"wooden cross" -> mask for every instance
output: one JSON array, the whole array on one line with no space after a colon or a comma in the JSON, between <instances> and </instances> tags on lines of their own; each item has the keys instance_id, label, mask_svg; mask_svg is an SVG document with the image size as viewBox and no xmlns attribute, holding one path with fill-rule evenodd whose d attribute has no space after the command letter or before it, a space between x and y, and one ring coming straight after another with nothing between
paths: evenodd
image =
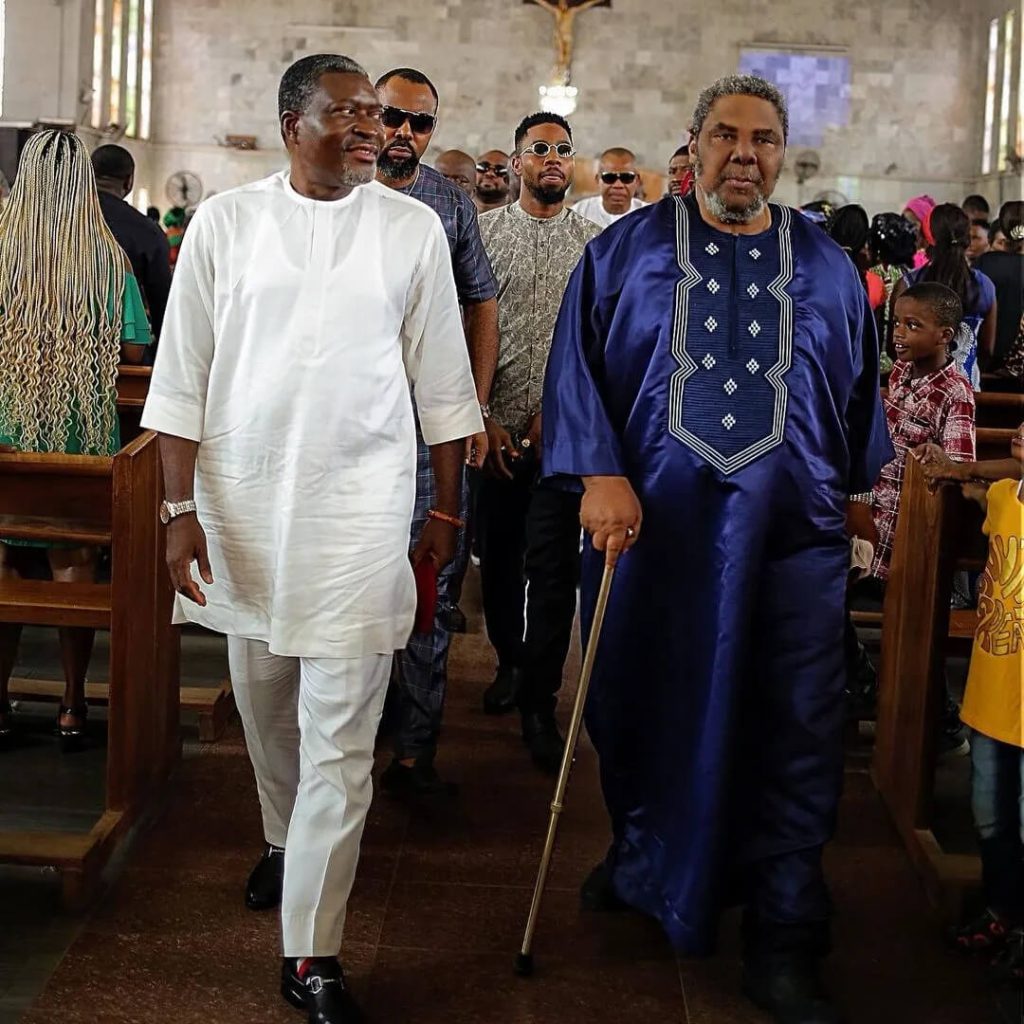
<instances>
[{"instance_id":1,"label":"wooden cross","mask_svg":"<svg viewBox=\"0 0 1024 1024\"><path fill-rule=\"evenodd\" d=\"M573 35L574 22L577 15L588 8L599 6L611 7L611 0L524 0L524 2L532 3L545 9L554 16L555 24L554 39L555 43L556 61L554 72L554 83L566 85L570 82L574 40Z\"/></svg>"}]
</instances>

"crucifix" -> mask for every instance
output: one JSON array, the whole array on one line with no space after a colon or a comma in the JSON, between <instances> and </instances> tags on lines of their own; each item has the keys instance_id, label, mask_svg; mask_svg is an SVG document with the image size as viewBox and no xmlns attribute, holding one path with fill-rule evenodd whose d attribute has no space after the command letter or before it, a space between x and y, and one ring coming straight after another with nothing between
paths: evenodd
<instances>
[{"instance_id":1,"label":"crucifix","mask_svg":"<svg viewBox=\"0 0 1024 1024\"><path fill-rule=\"evenodd\" d=\"M573 50L573 29L576 16L584 10L598 6L610 6L610 0L525 0L543 8L553 15L555 22L555 30L554 34L556 55L556 61L553 78L555 84L568 85L570 81Z\"/></svg>"}]
</instances>

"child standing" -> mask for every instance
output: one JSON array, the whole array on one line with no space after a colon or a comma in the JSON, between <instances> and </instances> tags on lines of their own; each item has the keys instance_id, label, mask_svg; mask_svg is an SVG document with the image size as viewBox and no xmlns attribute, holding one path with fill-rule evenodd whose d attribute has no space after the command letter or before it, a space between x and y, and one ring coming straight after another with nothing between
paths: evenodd
<instances>
[{"instance_id":1,"label":"child standing","mask_svg":"<svg viewBox=\"0 0 1024 1024\"><path fill-rule=\"evenodd\" d=\"M963 485L965 495L978 501L987 511L984 529L989 539L989 553L979 600L979 615L962 715L972 732L972 808L980 847L987 908L980 918L953 932L953 945L964 951L988 950L996 952L995 969L1003 979L1020 984L1024 975L1024 700L1024 492L1018 479L1004 479L988 487L975 481ZM1024 460L1024 424L1020 426L1010 448L1015 460Z\"/></svg>"},{"instance_id":2,"label":"child standing","mask_svg":"<svg viewBox=\"0 0 1024 1024\"><path fill-rule=\"evenodd\" d=\"M884 468L873 492L854 498L870 503L878 536L871 572L876 589L888 580L907 454L928 443L939 446L954 462L973 461L975 453L975 402L970 382L961 373L950 354L964 311L958 295L942 284L928 282L911 286L895 300L893 318L893 346L897 361L890 376L885 412L897 457ZM940 737L941 755L968 754L969 746L956 703L947 695ZM854 695L857 706L869 707L873 694L863 681L857 681ZM847 632L847 659L862 658L855 650L849 628ZM857 675L867 677L860 668Z\"/></svg>"},{"instance_id":3,"label":"child standing","mask_svg":"<svg viewBox=\"0 0 1024 1024\"><path fill-rule=\"evenodd\" d=\"M929 442L937 445L955 462L973 461L975 454L975 402L970 383L959 371L951 355L951 347L963 316L961 300L951 289L931 281L910 286L895 302L893 341L897 362L890 376L886 412L889 428L897 457L885 467L869 498L879 538L871 573L880 580L887 581L894 542L902 481L908 453Z\"/></svg>"}]
</instances>

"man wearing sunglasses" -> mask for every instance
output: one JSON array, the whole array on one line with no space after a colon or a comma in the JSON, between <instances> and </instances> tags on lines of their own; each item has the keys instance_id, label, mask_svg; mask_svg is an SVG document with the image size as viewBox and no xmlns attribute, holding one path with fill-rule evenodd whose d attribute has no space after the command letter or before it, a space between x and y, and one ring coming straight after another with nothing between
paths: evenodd
<instances>
[{"instance_id":1,"label":"man wearing sunglasses","mask_svg":"<svg viewBox=\"0 0 1024 1024\"><path fill-rule=\"evenodd\" d=\"M480 155L476 162L476 185L474 199L478 211L482 213L508 205L510 201L510 182L511 174L508 155L498 150L491 150Z\"/></svg>"},{"instance_id":2,"label":"man wearing sunglasses","mask_svg":"<svg viewBox=\"0 0 1024 1024\"><path fill-rule=\"evenodd\" d=\"M481 216L481 233L499 284L500 360L485 421L489 437L489 457L478 491L477 522L486 628L499 660L498 674L484 696L484 711L501 714L519 707L524 737L536 766L551 773L557 770L564 747L553 716L575 613L579 549L579 495L539 484L540 401L550 341L567 281L589 240L598 234L599 228L563 205L573 178L574 154L570 125L558 115L541 113L525 118L516 131L512 167L523 179L519 202Z\"/></svg>"},{"instance_id":3,"label":"man wearing sunglasses","mask_svg":"<svg viewBox=\"0 0 1024 1024\"><path fill-rule=\"evenodd\" d=\"M498 335L497 287L480 236L476 210L471 197L437 171L421 162L437 124L438 92L424 73L406 67L387 72L376 82L385 139L378 160L377 181L422 202L437 212L447 237L479 404L486 405L497 359ZM455 788L440 780L434 765L446 686L448 653L461 583L468 560L466 530L462 530L456 558L438 575L435 623L430 633L415 633L396 660L398 700L394 760L381 778L382 787L392 796L406 799L449 795ZM420 439L417 451L417 487L411 544L417 544L434 504L435 483L426 446ZM466 461L480 467L487 452L487 433L472 438ZM463 519L468 505L467 483L462 475Z\"/></svg>"},{"instance_id":4,"label":"man wearing sunglasses","mask_svg":"<svg viewBox=\"0 0 1024 1024\"><path fill-rule=\"evenodd\" d=\"M640 182L635 156L630 150L616 146L601 154L596 180L600 190L599 195L585 198L576 203L573 208L577 213L603 228L615 222L628 213L647 205L636 197Z\"/></svg>"}]
</instances>

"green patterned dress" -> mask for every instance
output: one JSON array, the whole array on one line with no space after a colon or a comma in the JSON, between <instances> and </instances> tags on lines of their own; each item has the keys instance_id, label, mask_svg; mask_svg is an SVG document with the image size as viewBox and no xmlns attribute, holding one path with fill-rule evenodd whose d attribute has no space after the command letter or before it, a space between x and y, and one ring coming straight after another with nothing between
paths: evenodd
<instances>
[{"instance_id":1,"label":"green patterned dress","mask_svg":"<svg viewBox=\"0 0 1024 1024\"><path fill-rule=\"evenodd\" d=\"M123 301L121 343L148 346L153 341L143 300L137 281L133 275L126 273L125 278ZM110 435L103 450L83 451L78 418L72 413L68 434L68 439L64 449L65 454L113 455L121 446L119 423L115 414ZM0 543L25 547L75 547L80 545L30 541L0 538ZM19 430L8 436L0 429L0 446L12 447L20 451L30 451L20 443ZM116 405L116 393L112 393L108 399ZM108 313L113 313L113 298L108 307Z\"/></svg>"}]
</instances>

